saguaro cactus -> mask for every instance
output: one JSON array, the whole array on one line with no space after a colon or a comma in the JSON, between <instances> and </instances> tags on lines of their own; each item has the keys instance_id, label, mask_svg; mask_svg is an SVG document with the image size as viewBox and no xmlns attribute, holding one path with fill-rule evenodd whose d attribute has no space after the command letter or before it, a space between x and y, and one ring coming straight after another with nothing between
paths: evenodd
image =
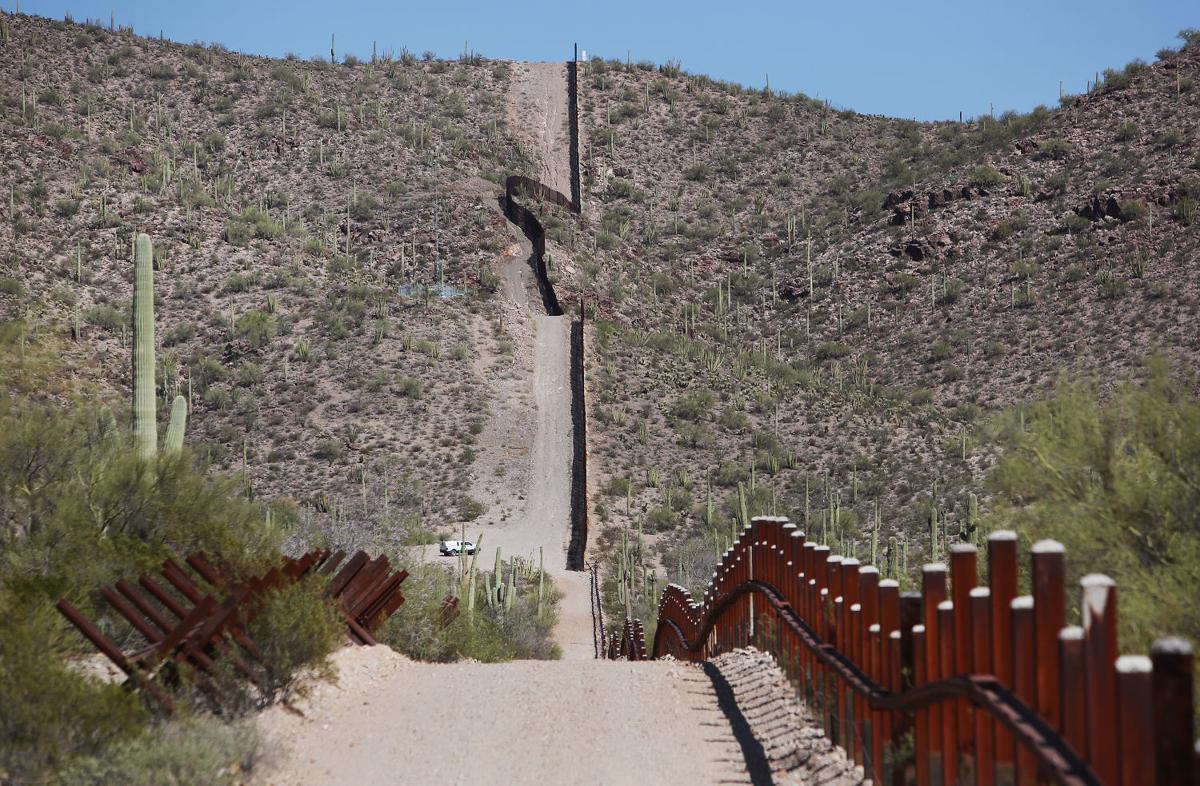
<instances>
[{"instance_id":1,"label":"saguaro cactus","mask_svg":"<svg viewBox=\"0 0 1200 786\"><path fill-rule=\"evenodd\" d=\"M169 422L164 443L164 453L169 457L178 456L182 449L186 424L188 408L186 399L181 395L177 395L173 401Z\"/></svg>"},{"instance_id":2,"label":"saguaro cactus","mask_svg":"<svg viewBox=\"0 0 1200 786\"><path fill-rule=\"evenodd\" d=\"M133 409L134 419L134 434L139 458L146 461L154 461L157 450L157 435L155 385L155 348L154 327L153 248L150 236L140 232L136 241L136 272L134 292L134 330L135 334L133 358L134 393Z\"/></svg>"}]
</instances>

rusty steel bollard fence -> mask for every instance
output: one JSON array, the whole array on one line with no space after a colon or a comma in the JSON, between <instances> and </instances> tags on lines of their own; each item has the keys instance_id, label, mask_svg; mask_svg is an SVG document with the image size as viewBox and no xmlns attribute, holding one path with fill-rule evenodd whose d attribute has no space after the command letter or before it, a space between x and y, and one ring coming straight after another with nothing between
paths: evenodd
<instances>
[{"instance_id":1,"label":"rusty steel bollard fence","mask_svg":"<svg viewBox=\"0 0 1200 786\"><path fill-rule=\"evenodd\" d=\"M622 638L610 645L610 657L663 657L701 661L739 647L752 646L770 652L829 737L877 784L932 786L1006 786L1053 783L1069 786L1200 786L1200 749L1196 744L1192 647L1174 637L1155 642L1149 656L1118 656L1116 584L1106 576L1091 574L1081 580L1082 627L1067 626L1064 549L1057 541L1040 541L1031 548L1031 595L1019 595L1017 536L1005 530L990 535L987 551L988 587L980 584L977 548L964 544L951 548L950 563L923 566L920 593L901 593L899 584L855 559L833 554L783 518L756 517L725 553L699 603L682 587L671 584L661 597L657 629L650 650L638 649L639 621L626 620Z\"/></svg>"},{"instance_id":2,"label":"rusty steel bollard fence","mask_svg":"<svg viewBox=\"0 0 1200 786\"><path fill-rule=\"evenodd\" d=\"M196 685L219 705L225 697L216 679L223 660L245 679L261 685L261 673L251 665L264 659L261 651L248 636L247 628L260 611L264 597L314 573L329 578L323 593L346 623L349 640L359 644L375 645L373 632L405 602L399 588L408 572L391 570L386 556L373 560L360 551L342 566L345 553L319 549L295 558L285 557L265 574L238 581L212 563L204 553L193 553L183 560L192 573L171 557L165 560L160 574L166 585L146 573L138 577L136 586L124 579L99 590L107 604L138 633L145 645L127 652L110 639L100 627L64 599L57 602L58 611L127 677L126 686L144 691L168 713L175 709L169 688L179 684L181 670L196 675Z\"/></svg>"},{"instance_id":3,"label":"rusty steel bollard fence","mask_svg":"<svg viewBox=\"0 0 1200 786\"><path fill-rule=\"evenodd\" d=\"M640 620L627 618L624 622L621 637L610 640L606 658L614 660L620 659L638 661L647 659L647 653L643 625Z\"/></svg>"}]
</instances>

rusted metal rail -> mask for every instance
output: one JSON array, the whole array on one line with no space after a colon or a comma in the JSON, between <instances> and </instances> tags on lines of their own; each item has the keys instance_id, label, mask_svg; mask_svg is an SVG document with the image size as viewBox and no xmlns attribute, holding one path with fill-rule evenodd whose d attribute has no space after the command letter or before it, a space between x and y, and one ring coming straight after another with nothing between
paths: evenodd
<instances>
[{"instance_id":1,"label":"rusted metal rail","mask_svg":"<svg viewBox=\"0 0 1200 786\"><path fill-rule=\"evenodd\" d=\"M295 558L286 557L264 574L240 582L214 564L203 552L189 555L183 562L192 572L171 557L164 561L160 579L143 573L135 584L122 580L99 589L106 603L138 633L145 646L126 652L66 599L58 601L57 610L126 675L129 687L142 690L169 713L175 707L169 688L177 685L182 672L196 675L196 684L219 705L223 696L215 681L220 662L227 662L245 678L261 685L261 673L252 664L262 662L263 655L246 630L261 609L264 597L313 573L328 578L325 594L346 622L350 639L358 644L376 644L373 633L404 601L399 588L408 573L390 570L386 556L373 560L360 551L342 566L345 553L319 549Z\"/></svg>"},{"instance_id":2,"label":"rusted metal rail","mask_svg":"<svg viewBox=\"0 0 1200 786\"><path fill-rule=\"evenodd\" d=\"M1034 545L1031 556L1031 595L1018 595L1018 558L1016 534L1002 530L989 537L987 556L988 587L980 584L975 546L954 546L949 567L941 563L924 566L920 593L901 593L898 582L882 578L878 570L816 544L783 518L756 518L726 553L700 603L679 585L670 585L662 596L651 656L700 661L745 645L772 652L834 741L877 783L926 786L1038 784L1050 782L1072 786L1200 786L1194 727L1192 649L1179 638L1156 642L1149 657L1118 657L1116 587L1110 578L1093 574L1082 580L1082 627L1067 626L1062 545L1047 540ZM610 647L614 657L637 657L635 648ZM637 622L628 620L624 640Z\"/></svg>"}]
</instances>

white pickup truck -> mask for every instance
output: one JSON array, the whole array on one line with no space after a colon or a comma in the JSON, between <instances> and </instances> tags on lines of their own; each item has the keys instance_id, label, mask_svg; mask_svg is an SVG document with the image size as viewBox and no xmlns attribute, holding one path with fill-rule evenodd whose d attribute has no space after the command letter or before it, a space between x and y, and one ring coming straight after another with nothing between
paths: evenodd
<instances>
[{"instance_id":1,"label":"white pickup truck","mask_svg":"<svg viewBox=\"0 0 1200 786\"><path fill-rule=\"evenodd\" d=\"M439 549L441 554L447 556L456 556L462 553L470 555L475 553L476 548L474 543L468 541L448 540L439 541Z\"/></svg>"}]
</instances>

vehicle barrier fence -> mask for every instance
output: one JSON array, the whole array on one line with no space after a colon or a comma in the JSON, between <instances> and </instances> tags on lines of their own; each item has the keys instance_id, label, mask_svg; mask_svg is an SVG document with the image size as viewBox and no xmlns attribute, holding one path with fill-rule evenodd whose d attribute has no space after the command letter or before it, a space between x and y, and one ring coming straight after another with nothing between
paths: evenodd
<instances>
[{"instance_id":1,"label":"vehicle barrier fence","mask_svg":"<svg viewBox=\"0 0 1200 786\"><path fill-rule=\"evenodd\" d=\"M1118 656L1116 584L1099 573L1081 579L1081 626L1066 625L1064 548L1056 541L1038 541L1030 556L1031 595L1019 595L1017 535L1003 530L989 536L986 558L988 585L980 584L976 547L965 543L951 548L950 563L924 565L920 592L902 593L897 581L882 578L878 569L813 542L784 518L755 518L724 555L699 603L681 586L670 584L662 596L651 656L699 661L747 645L770 651L834 742L876 783L928 786L1039 784L1050 782L1072 786L1200 786L1200 753L1195 740L1192 646L1178 638L1155 641L1148 656ZM635 621L629 620L616 654L637 658Z\"/></svg>"},{"instance_id":2,"label":"vehicle barrier fence","mask_svg":"<svg viewBox=\"0 0 1200 786\"><path fill-rule=\"evenodd\" d=\"M287 557L266 573L239 582L213 564L204 553L191 553L182 565L172 557L165 560L160 574L165 584L145 573L138 577L136 586L125 579L99 589L106 603L145 640L141 647L127 653L67 600L59 600L57 610L127 677L126 685L144 691L169 713L176 707L168 688L178 685L181 671L197 675L196 684L219 706L223 693L214 680L224 663L255 684L262 685L261 675L251 663L263 664L263 653L248 635L248 628L260 611L267 594L282 589L313 573L330 578L323 592L346 623L349 638L357 644L376 645L373 632L405 602L399 588L408 572L392 571L385 555L372 560L361 550L342 565L346 552L318 549L296 558Z\"/></svg>"}]
</instances>

